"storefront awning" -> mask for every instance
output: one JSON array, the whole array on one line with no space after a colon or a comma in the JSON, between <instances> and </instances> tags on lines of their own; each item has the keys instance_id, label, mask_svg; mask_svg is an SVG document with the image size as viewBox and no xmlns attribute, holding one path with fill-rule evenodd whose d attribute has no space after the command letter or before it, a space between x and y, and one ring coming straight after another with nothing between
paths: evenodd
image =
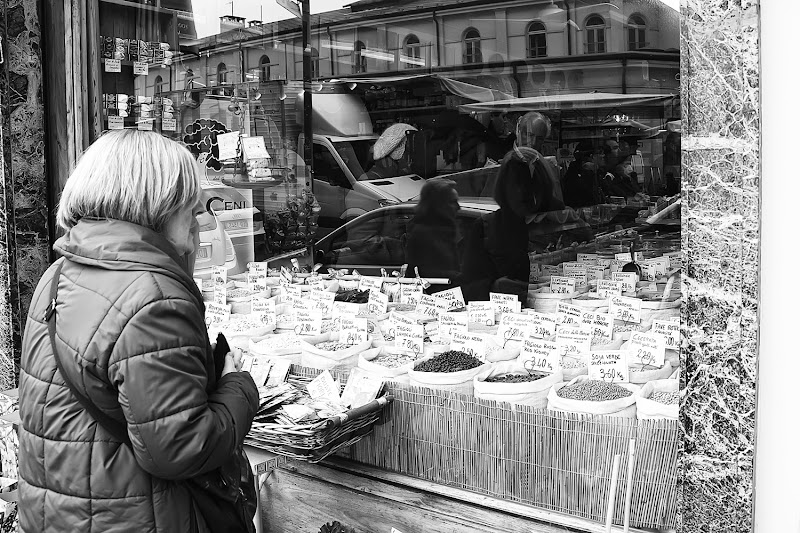
<instances>
[{"instance_id":1,"label":"storefront awning","mask_svg":"<svg viewBox=\"0 0 800 533\"><path fill-rule=\"evenodd\" d=\"M384 76L378 77L351 77L328 80L334 83L353 83L367 85L399 85L409 83L418 83L424 81L439 82L443 90L455 95L477 102L490 102L513 99L513 96L500 90L458 80L437 74L419 74L415 75Z\"/></svg>"},{"instance_id":2,"label":"storefront awning","mask_svg":"<svg viewBox=\"0 0 800 533\"><path fill-rule=\"evenodd\" d=\"M504 112L521 112L571 109L588 109L623 106L647 106L664 103L678 96L673 94L624 94L602 93L579 93L577 94L567 94L507 99L503 100L482 102L460 105L459 109L463 112L485 112L489 111Z\"/></svg>"}]
</instances>

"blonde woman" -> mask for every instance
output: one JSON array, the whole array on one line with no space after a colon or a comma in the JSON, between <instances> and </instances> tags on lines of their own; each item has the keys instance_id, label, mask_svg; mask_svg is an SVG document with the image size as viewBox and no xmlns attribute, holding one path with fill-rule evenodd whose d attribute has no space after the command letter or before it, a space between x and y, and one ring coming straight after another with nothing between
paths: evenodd
<instances>
[{"instance_id":1,"label":"blonde woman","mask_svg":"<svg viewBox=\"0 0 800 533\"><path fill-rule=\"evenodd\" d=\"M19 521L22 532L98 531L163 532L215 531L199 498L198 485L213 489L223 477L248 496L234 502L238 509L251 509L255 495L241 446L258 406L258 391L250 374L237 371L237 354L227 353L223 368L215 369L213 351L205 329L202 296L194 282L186 260L195 251L200 188L199 170L188 149L155 133L126 130L106 133L86 151L64 187L56 218L66 233L53 246L63 257L51 266L39 282L31 305L24 335L20 375Z\"/></svg>"}]
</instances>

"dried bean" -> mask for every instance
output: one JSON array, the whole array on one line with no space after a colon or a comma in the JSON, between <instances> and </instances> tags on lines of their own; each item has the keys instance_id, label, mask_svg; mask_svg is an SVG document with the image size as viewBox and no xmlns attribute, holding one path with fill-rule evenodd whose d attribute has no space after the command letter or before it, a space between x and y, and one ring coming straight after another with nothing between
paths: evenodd
<instances>
[{"instance_id":1,"label":"dried bean","mask_svg":"<svg viewBox=\"0 0 800 533\"><path fill-rule=\"evenodd\" d=\"M547 377L548 374L537 372L525 374L514 374L512 373L493 376L486 378L484 382L497 383L513 383L532 382Z\"/></svg>"},{"instance_id":2,"label":"dried bean","mask_svg":"<svg viewBox=\"0 0 800 533\"><path fill-rule=\"evenodd\" d=\"M680 393L677 391L670 392L653 392L649 399L656 402L669 405L675 404L679 404L679 399Z\"/></svg>"},{"instance_id":3,"label":"dried bean","mask_svg":"<svg viewBox=\"0 0 800 533\"><path fill-rule=\"evenodd\" d=\"M389 368L398 368L414 361L416 357L412 354L402 353L388 353L388 352L379 355L370 362Z\"/></svg>"},{"instance_id":4,"label":"dried bean","mask_svg":"<svg viewBox=\"0 0 800 533\"><path fill-rule=\"evenodd\" d=\"M609 401L631 396L632 392L618 385L598 380L586 380L562 387L556 394L562 398L585 401Z\"/></svg>"},{"instance_id":5,"label":"dried bean","mask_svg":"<svg viewBox=\"0 0 800 533\"><path fill-rule=\"evenodd\" d=\"M483 364L481 361L473 356L461 351L450 350L437 355L421 363L415 367L415 370L421 372L456 372L476 368Z\"/></svg>"}]
</instances>

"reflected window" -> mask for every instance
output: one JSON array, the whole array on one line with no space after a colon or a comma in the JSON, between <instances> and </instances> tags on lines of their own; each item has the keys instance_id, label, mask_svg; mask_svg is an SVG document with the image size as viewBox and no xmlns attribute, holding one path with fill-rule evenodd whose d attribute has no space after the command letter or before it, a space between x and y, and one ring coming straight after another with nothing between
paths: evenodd
<instances>
[{"instance_id":1,"label":"reflected window","mask_svg":"<svg viewBox=\"0 0 800 533\"><path fill-rule=\"evenodd\" d=\"M227 75L228 71L225 63L220 63L217 68L217 84L222 85L227 83Z\"/></svg>"},{"instance_id":2,"label":"reflected window","mask_svg":"<svg viewBox=\"0 0 800 533\"><path fill-rule=\"evenodd\" d=\"M405 39L403 47L403 53L405 61L400 62L407 68L413 68L421 66L425 66L420 64L421 56L421 45L418 37L414 34L410 34Z\"/></svg>"},{"instance_id":3,"label":"reflected window","mask_svg":"<svg viewBox=\"0 0 800 533\"><path fill-rule=\"evenodd\" d=\"M628 20L628 50L636 50L644 48L648 46L646 39L646 24L644 18L638 14L633 14Z\"/></svg>"},{"instance_id":4,"label":"reflected window","mask_svg":"<svg viewBox=\"0 0 800 533\"><path fill-rule=\"evenodd\" d=\"M270 78L270 60L268 56L265 55L260 58L259 63L259 81L264 82L268 81Z\"/></svg>"},{"instance_id":5,"label":"reflected window","mask_svg":"<svg viewBox=\"0 0 800 533\"><path fill-rule=\"evenodd\" d=\"M352 59L352 63L353 73L363 73L367 71L367 57L362 53L366 47L362 41L356 41L354 44Z\"/></svg>"},{"instance_id":6,"label":"reflected window","mask_svg":"<svg viewBox=\"0 0 800 533\"><path fill-rule=\"evenodd\" d=\"M529 25L527 33L528 53L529 58L547 57L546 27L542 22L538 21L534 21Z\"/></svg>"},{"instance_id":7,"label":"reflected window","mask_svg":"<svg viewBox=\"0 0 800 533\"><path fill-rule=\"evenodd\" d=\"M155 77L154 84L154 95L156 95L164 91L164 85L163 78L159 75Z\"/></svg>"},{"instance_id":8,"label":"reflected window","mask_svg":"<svg viewBox=\"0 0 800 533\"><path fill-rule=\"evenodd\" d=\"M598 53L602 53L606 52L606 32L605 21L600 15L591 15L586 21L586 54Z\"/></svg>"},{"instance_id":9,"label":"reflected window","mask_svg":"<svg viewBox=\"0 0 800 533\"><path fill-rule=\"evenodd\" d=\"M311 78L314 79L320 77L320 66L319 51L315 48L311 47Z\"/></svg>"},{"instance_id":10,"label":"reflected window","mask_svg":"<svg viewBox=\"0 0 800 533\"><path fill-rule=\"evenodd\" d=\"M463 40L464 44L464 49L463 62L466 64L482 63L481 46L481 39L480 34L476 28L468 28L464 34Z\"/></svg>"}]
</instances>

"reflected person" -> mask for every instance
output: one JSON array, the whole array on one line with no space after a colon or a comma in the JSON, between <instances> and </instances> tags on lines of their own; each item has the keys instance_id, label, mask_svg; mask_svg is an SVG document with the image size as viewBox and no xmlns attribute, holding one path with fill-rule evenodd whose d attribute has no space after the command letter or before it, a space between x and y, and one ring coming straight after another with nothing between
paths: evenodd
<instances>
[{"instance_id":1,"label":"reflected person","mask_svg":"<svg viewBox=\"0 0 800 533\"><path fill-rule=\"evenodd\" d=\"M403 123L396 123L388 127L381 135L375 143L372 149L374 164L366 174L366 180L382 179L405 175L410 173L407 150L407 131L418 131L416 127Z\"/></svg>"}]
</instances>

